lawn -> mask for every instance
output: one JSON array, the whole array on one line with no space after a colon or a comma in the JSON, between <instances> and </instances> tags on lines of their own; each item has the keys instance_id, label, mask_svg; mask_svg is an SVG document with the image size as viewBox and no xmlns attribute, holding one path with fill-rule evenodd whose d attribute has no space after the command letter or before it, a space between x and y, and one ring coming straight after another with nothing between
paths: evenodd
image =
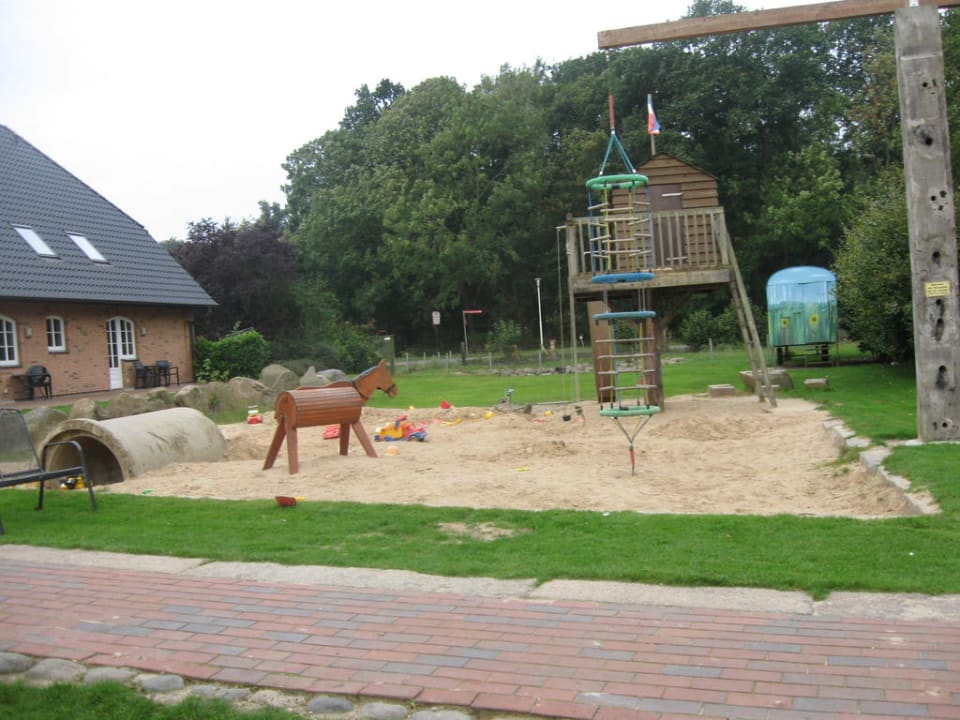
<instances>
[{"instance_id":1,"label":"lawn","mask_svg":"<svg viewBox=\"0 0 960 720\"><path fill-rule=\"evenodd\" d=\"M2 542L232 560L403 569L456 576L596 579L686 585L747 586L805 590L818 598L839 589L933 593L960 593L960 494L955 471L960 465L960 444L896 448L886 465L933 493L944 512L936 516L864 521L842 518L648 515L626 512L480 510L461 508L309 502L288 512L267 501L192 500L115 494L101 496L99 513L91 513L84 493L51 493L42 512L33 512L34 493L15 491L4 492L2 512L8 532ZM806 397L829 409L858 433L879 440L915 437L915 391L910 368L862 364L790 370L797 387L783 396ZM496 375L436 370L397 375L400 394L392 400L379 393L371 403L384 407L435 406L443 400L462 406L493 406L509 386L515 403L573 400L573 375ZM702 392L708 384L734 382L746 361L741 352L685 355L681 361L663 366L667 394ZM440 523L494 524L514 532L492 541L445 535ZM825 392L804 389L802 379L828 376L831 385ZM581 396L592 394L592 376L580 375Z\"/></svg>"}]
</instances>

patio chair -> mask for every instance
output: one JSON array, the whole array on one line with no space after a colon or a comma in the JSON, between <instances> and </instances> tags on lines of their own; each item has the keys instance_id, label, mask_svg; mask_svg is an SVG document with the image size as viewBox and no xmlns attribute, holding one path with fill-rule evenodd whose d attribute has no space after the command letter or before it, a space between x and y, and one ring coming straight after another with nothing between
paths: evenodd
<instances>
[{"instance_id":1,"label":"patio chair","mask_svg":"<svg viewBox=\"0 0 960 720\"><path fill-rule=\"evenodd\" d=\"M83 449L78 441L72 440L49 443L44 447L42 461L37 452L23 416L19 410L10 408L0 408L0 489L35 482L39 485L37 511L43 508L45 483L49 480L67 478L82 478L87 488L92 508L96 512L97 506L93 488L93 481L88 472ZM69 445L73 447L76 455L76 465L53 469L47 469L47 452L51 447ZM4 534L4 527L0 519L0 535Z\"/></svg>"},{"instance_id":2,"label":"patio chair","mask_svg":"<svg viewBox=\"0 0 960 720\"><path fill-rule=\"evenodd\" d=\"M180 383L178 366L171 366L169 360L157 360L155 365L157 376L157 385L162 384L168 386L171 384L172 377L175 377L175 384L179 385Z\"/></svg>"},{"instance_id":3,"label":"patio chair","mask_svg":"<svg viewBox=\"0 0 960 720\"><path fill-rule=\"evenodd\" d=\"M133 363L135 375L134 380L134 388L144 388L156 386L156 377L155 368L145 365L140 361L136 359Z\"/></svg>"},{"instance_id":4,"label":"patio chair","mask_svg":"<svg viewBox=\"0 0 960 720\"><path fill-rule=\"evenodd\" d=\"M34 365L27 369L27 376L30 393L30 400L34 399L36 389L41 388L44 393L44 397L48 398L52 396L52 381L51 376L47 369L41 365Z\"/></svg>"}]
</instances>

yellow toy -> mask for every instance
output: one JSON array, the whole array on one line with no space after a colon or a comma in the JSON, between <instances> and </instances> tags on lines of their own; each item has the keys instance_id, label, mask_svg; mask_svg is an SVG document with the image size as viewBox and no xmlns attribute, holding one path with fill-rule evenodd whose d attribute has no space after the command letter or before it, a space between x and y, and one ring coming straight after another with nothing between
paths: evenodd
<instances>
[{"instance_id":1,"label":"yellow toy","mask_svg":"<svg viewBox=\"0 0 960 720\"><path fill-rule=\"evenodd\" d=\"M396 420L389 424L376 429L374 433L374 441L392 441L405 440L409 441L416 440L421 442L425 440L427 433L425 424L407 421L407 415L401 415Z\"/></svg>"}]
</instances>

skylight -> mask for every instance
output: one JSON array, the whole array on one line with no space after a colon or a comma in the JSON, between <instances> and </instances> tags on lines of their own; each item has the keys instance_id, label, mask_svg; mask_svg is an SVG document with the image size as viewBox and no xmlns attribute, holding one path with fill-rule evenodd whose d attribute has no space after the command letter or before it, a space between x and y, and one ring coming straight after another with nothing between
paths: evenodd
<instances>
[{"instance_id":1,"label":"skylight","mask_svg":"<svg viewBox=\"0 0 960 720\"><path fill-rule=\"evenodd\" d=\"M77 234L67 233L71 239L86 255L90 259L96 262L107 262L106 258L101 254L85 236Z\"/></svg>"},{"instance_id":2,"label":"skylight","mask_svg":"<svg viewBox=\"0 0 960 720\"><path fill-rule=\"evenodd\" d=\"M46 243L32 228L23 226L13 226L18 233L30 246L38 255L49 257L58 257Z\"/></svg>"}]
</instances>

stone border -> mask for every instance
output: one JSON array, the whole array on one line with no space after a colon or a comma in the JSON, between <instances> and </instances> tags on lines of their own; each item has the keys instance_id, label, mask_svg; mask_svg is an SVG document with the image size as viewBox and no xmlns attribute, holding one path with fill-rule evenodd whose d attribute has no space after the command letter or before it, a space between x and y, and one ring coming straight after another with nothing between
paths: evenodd
<instances>
[{"instance_id":1,"label":"stone border","mask_svg":"<svg viewBox=\"0 0 960 720\"><path fill-rule=\"evenodd\" d=\"M476 713L459 708L408 703L387 702L383 699L308 693L269 688L250 687L186 679L180 675L145 672L125 667L89 666L70 660L55 658L40 659L18 653L0 652L0 683L12 683L21 680L33 687L45 687L55 683L91 684L106 681L119 683L140 692L150 700L161 705L176 705L193 696L224 701L240 713L267 708L287 710L292 716L334 718L341 720L474 720Z\"/></svg>"},{"instance_id":2,"label":"stone border","mask_svg":"<svg viewBox=\"0 0 960 720\"><path fill-rule=\"evenodd\" d=\"M870 438L858 436L841 421L836 419L831 419L824 422L824 426L830 433L834 444L840 448L860 449L859 460L869 474L873 476L879 476L884 480L900 489L907 501L918 515L926 515L939 514L941 511L935 499L927 491L911 491L911 484L908 479L890 472L881 464L893 451L885 445L875 446ZM920 441L910 441L904 444L918 445Z\"/></svg>"}]
</instances>

